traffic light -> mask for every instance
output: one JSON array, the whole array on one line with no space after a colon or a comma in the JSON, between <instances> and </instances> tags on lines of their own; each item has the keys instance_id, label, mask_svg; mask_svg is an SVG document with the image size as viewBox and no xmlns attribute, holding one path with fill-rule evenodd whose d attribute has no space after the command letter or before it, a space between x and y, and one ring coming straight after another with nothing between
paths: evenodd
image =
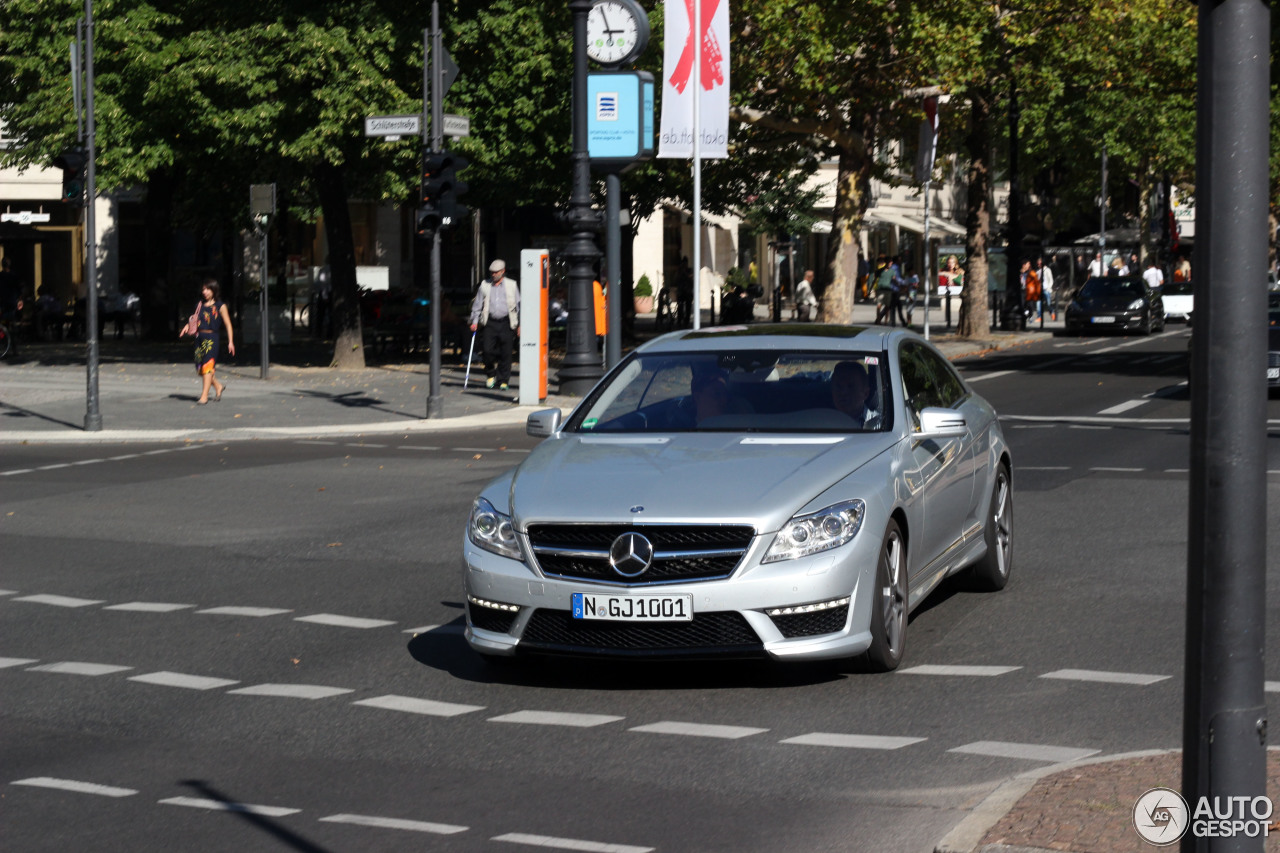
<instances>
[{"instance_id":1,"label":"traffic light","mask_svg":"<svg viewBox=\"0 0 1280 853\"><path fill-rule=\"evenodd\" d=\"M83 149L71 148L53 160L53 166L61 169L63 173L61 199L76 206L83 204L86 179L87 155Z\"/></svg>"},{"instance_id":2,"label":"traffic light","mask_svg":"<svg viewBox=\"0 0 1280 853\"><path fill-rule=\"evenodd\" d=\"M421 184L421 207L418 212L418 235L426 236L442 227L448 227L456 222L465 211L457 202L457 196L467 191L467 184L457 179L457 172L467 167L468 163L466 159L448 152L436 152L426 154Z\"/></svg>"}]
</instances>

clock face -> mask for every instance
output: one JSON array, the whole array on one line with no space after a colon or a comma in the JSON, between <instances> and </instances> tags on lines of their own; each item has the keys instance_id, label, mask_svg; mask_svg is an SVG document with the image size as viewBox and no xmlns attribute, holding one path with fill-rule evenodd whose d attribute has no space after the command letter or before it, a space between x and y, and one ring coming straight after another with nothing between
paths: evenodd
<instances>
[{"instance_id":1,"label":"clock face","mask_svg":"<svg viewBox=\"0 0 1280 853\"><path fill-rule=\"evenodd\" d=\"M619 0L601 0L592 6L587 19L587 53L590 58L603 65L620 64L643 50L642 24L638 21L636 8ZM643 27L647 31L647 18Z\"/></svg>"}]
</instances>

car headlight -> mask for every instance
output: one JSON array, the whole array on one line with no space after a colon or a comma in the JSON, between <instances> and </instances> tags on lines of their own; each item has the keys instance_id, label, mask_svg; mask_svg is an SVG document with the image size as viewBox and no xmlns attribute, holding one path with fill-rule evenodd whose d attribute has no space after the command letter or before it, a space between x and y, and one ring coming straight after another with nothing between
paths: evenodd
<instances>
[{"instance_id":1,"label":"car headlight","mask_svg":"<svg viewBox=\"0 0 1280 853\"><path fill-rule=\"evenodd\" d=\"M523 556L518 545L513 525L509 516L496 510L490 502L481 496L474 501L468 524L468 539L478 547L509 558L523 561Z\"/></svg>"},{"instance_id":2,"label":"car headlight","mask_svg":"<svg viewBox=\"0 0 1280 853\"><path fill-rule=\"evenodd\" d=\"M778 532L761 562L770 563L810 555L834 548L849 542L857 533L865 512L865 503L859 499L836 504L813 513L795 516Z\"/></svg>"},{"instance_id":3,"label":"car headlight","mask_svg":"<svg viewBox=\"0 0 1280 853\"><path fill-rule=\"evenodd\" d=\"M1134 311L1142 309L1144 305L1144 300L1140 299L1135 299L1127 306L1127 310Z\"/></svg>"}]
</instances>

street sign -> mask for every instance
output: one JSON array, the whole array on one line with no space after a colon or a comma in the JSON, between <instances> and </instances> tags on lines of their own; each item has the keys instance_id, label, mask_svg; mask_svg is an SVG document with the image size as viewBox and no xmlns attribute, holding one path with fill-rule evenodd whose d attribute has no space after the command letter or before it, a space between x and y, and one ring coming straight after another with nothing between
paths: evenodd
<instances>
[{"instance_id":1,"label":"street sign","mask_svg":"<svg viewBox=\"0 0 1280 853\"><path fill-rule=\"evenodd\" d=\"M442 128L444 136L453 138L468 137L470 134L470 118L452 114L443 114Z\"/></svg>"},{"instance_id":2,"label":"street sign","mask_svg":"<svg viewBox=\"0 0 1280 853\"><path fill-rule=\"evenodd\" d=\"M0 214L0 222L16 222L23 225L28 225L32 223L50 223L51 215L43 212L39 213L28 211L21 211L14 213L6 213Z\"/></svg>"},{"instance_id":3,"label":"street sign","mask_svg":"<svg viewBox=\"0 0 1280 853\"><path fill-rule=\"evenodd\" d=\"M365 135L369 137L381 136L386 137L397 137L407 135L421 135L421 114L408 115L372 116L365 118Z\"/></svg>"}]
</instances>

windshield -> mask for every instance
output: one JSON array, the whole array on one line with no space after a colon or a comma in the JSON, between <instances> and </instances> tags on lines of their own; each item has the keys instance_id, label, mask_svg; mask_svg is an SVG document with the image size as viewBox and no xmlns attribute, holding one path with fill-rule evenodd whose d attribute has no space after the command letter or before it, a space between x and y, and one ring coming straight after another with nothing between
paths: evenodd
<instances>
[{"instance_id":1,"label":"windshield","mask_svg":"<svg viewBox=\"0 0 1280 853\"><path fill-rule=\"evenodd\" d=\"M727 432L805 433L879 431L891 427L884 402L889 399L884 355L877 353L767 351L649 353L634 355L624 362L608 383L598 389L566 426L566 431L590 433Z\"/></svg>"},{"instance_id":2,"label":"windshield","mask_svg":"<svg viewBox=\"0 0 1280 853\"><path fill-rule=\"evenodd\" d=\"M1122 298L1135 299L1142 298L1146 292L1140 277L1125 277L1091 278L1085 284L1080 293L1080 298Z\"/></svg>"}]
</instances>

